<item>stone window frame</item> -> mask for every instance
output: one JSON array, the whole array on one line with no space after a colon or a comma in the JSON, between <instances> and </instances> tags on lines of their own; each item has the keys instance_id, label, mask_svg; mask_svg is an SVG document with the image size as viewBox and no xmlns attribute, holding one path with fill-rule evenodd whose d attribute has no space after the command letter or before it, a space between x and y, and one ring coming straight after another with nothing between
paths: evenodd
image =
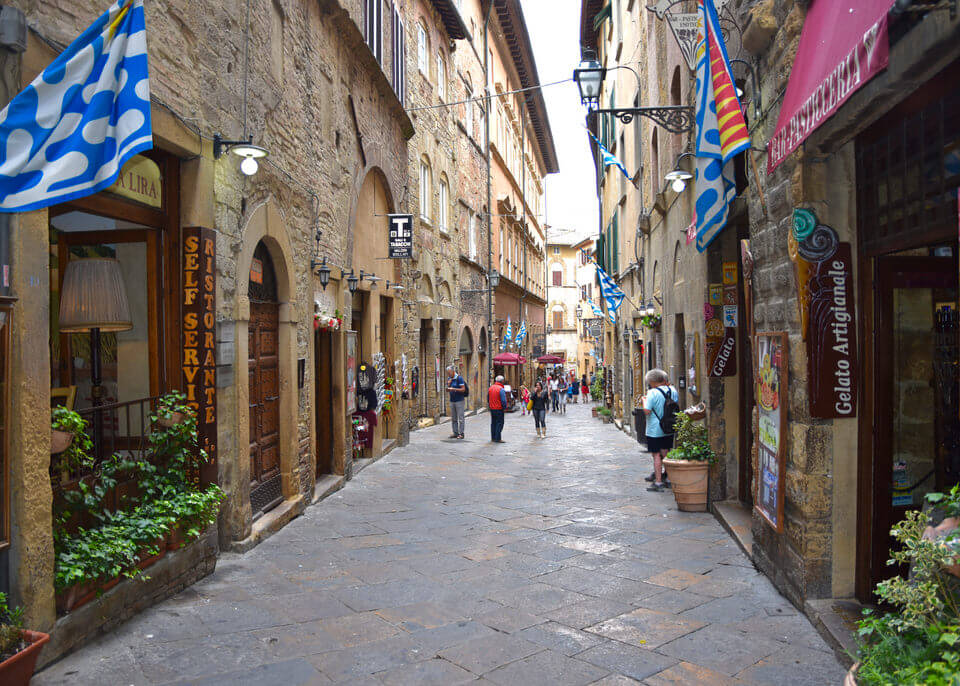
<instances>
[{"instance_id":1,"label":"stone window frame","mask_svg":"<svg viewBox=\"0 0 960 686\"><path fill-rule=\"evenodd\" d=\"M437 51L436 58L436 82L438 99L442 102L447 99L447 63L442 51Z\"/></svg>"},{"instance_id":2,"label":"stone window frame","mask_svg":"<svg viewBox=\"0 0 960 686\"><path fill-rule=\"evenodd\" d=\"M429 33L422 19L417 22L418 37L417 54L417 65L420 72L429 83L430 79L430 46Z\"/></svg>"},{"instance_id":3,"label":"stone window frame","mask_svg":"<svg viewBox=\"0 0 960 686\"><path fill-rule=\"evenodd\" d=\"M419 195L420 205L419 211L421 221L429 225L432 223L432 168L428 157L425 154L420 161L420 191Z\"/></svg>"},{"instance_id":4,"label":"stone window frame","mask_svg":"<svg viewBox=\"0 0 960 686\"><path fill-rule=\"evenodd\" d=\"M449 183L445 173L441 172L438 184L438 210L436 219L436 223L441 233L448 236L450 232L449 221L449 204L450 200L449 187Z\"/></svg>"}]
</instances>

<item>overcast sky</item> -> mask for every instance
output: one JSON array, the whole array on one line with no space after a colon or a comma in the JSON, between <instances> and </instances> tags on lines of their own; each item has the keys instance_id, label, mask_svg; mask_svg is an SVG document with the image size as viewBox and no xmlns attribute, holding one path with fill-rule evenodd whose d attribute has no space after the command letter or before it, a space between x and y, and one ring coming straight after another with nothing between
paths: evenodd
<instances>
[{"instance_id":1,"label":"overcast sky","mask_svg":"<svg viewBox=\"0 0 960 686\"><path fill-rule=\"evenodd\" d=\"M593 161L588 145L588 139L585 127L585 110L580 102L576 85L572 82L543 88L543 93L559 161L559 173L547 177L547 224L558 229L574 230L581 236L596 235L598 222ZM580 59L579 44L579 20L580 2L576 0L521 0L525 19L532 43L541 84L570 78Z\"/></svg>"}]
</instances>

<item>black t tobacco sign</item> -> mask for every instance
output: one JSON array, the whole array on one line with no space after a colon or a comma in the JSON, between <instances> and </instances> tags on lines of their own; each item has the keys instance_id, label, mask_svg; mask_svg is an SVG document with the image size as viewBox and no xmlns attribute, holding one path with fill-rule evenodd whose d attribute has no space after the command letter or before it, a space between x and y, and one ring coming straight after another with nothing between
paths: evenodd
<instances>
[{"instance_id":1,"label":"black t tobacco sign","mask_svg":"<svg viewBox=\"0 0 960 686\"><path fill-rule=\"evenodd\" d=\"M413 216L408 214L388 214L389 222L389 258L396 259L412 258L413 228Z\"/></svg>"}]
</instances>

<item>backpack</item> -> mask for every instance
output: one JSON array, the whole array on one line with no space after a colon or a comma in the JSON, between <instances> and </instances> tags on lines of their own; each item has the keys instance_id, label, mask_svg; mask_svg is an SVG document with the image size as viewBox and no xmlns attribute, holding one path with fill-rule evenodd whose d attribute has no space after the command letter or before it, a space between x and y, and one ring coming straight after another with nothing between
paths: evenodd
<instances>
[{"instance_id":1,"label":"backpack","mask_svg":"<svg viewBox=\"0 0 960 686\"><path fill-rule=\"evenodd\" d=\"M469 387L465 379L461 376L462 381L463 379L462 396L464 398L469 397Z\"/></svg>"},{"instance_id":2,"label":"backpack","mask_svg":"<svg viewBox=\"0 0 960 686\"><path fill-rule=\"evenodd\" d=\"M663 391L662 386L657 389L664 395L664 400L663 415L661 416L654 414L658 417L661 430L667 435L674 435L676 430L675 427L677 416L681 410L678 402L674 400L668 386L668 391Z\"/></svg>"}]
</instances>

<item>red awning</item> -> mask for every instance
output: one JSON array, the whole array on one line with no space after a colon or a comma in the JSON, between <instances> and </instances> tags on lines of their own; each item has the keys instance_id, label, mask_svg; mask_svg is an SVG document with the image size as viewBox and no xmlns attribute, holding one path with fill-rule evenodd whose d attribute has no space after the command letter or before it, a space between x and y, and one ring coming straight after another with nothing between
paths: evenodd
<instances>
[{"instance_id":1,"label":"red awning","mask_svg":"<svg viewBox=\"0 0 960 686\"><path fill-rule=\"evenodd\" d=\"M526 358L516 353L506 352L498 354L494 357L493 361L495 365L510 366L517 366L526 362Z\"/></svg>"},{"instance_id":2,"label":"red awning","mask_svg":"<svg viewBox=\"0 0 960 686\"><path fill-rule=\"evenodd\" d=\"M565 360L564 358L554 354L548 354L537 358L537 362L544 364L562 364Z\"/></svg>"},{"instance_id":3,"label":"red awning","mask_svg":"<svg viewBox=\"0 0 960 686\"><path fill-rule=\"evenodd\" d=\"M796 56L774 135L768 145L768 171L771 172L819 126L831 116L851 95L888 64L889 50L887 27L887 14L894 0L814 0L805 20Z\"/></svg>"}]
</instances>

